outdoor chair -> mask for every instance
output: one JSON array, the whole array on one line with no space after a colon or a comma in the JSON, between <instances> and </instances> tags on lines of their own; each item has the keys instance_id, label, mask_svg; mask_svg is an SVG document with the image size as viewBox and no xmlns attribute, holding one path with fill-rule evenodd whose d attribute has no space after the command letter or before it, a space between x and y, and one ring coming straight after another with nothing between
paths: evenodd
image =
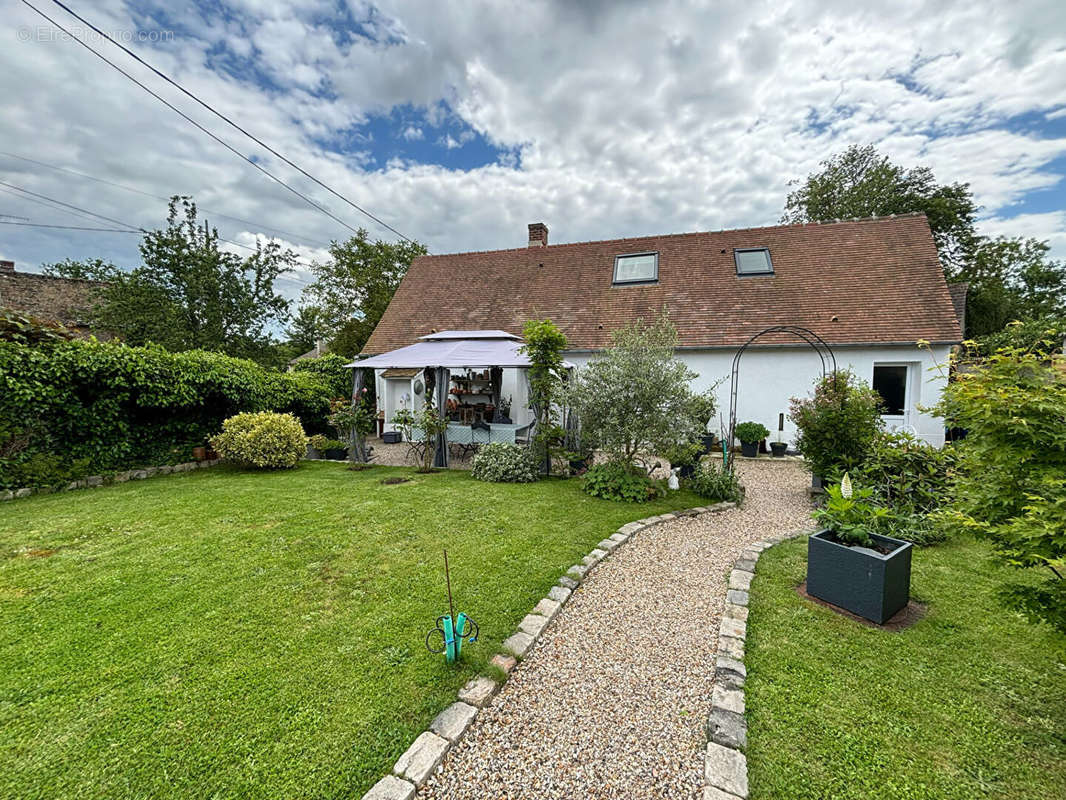
<instances>
[{"instance_id":1,"label":"outdoor chair","mask_svg":"<svg viewBox=\"0 0 1066 800\"><path fill-rule=\"evenodd\" d=\"M468 425L449 423L447 427L447 437L449 446L455 448L461 452L464 459L474 449L472 428Z\"/></svg>"},{"instance_id":2,"label":"outdoor chair","mask_svg":"<svg viewBox=\"0 0 1066 800\"><path fill-rule=\"evenodd\" d=\"M413 457L416 462L420 463L423 458L427 444L422 430L413 427L405 438L408 445L408 458Z\"/></svg>"}]
</instances>

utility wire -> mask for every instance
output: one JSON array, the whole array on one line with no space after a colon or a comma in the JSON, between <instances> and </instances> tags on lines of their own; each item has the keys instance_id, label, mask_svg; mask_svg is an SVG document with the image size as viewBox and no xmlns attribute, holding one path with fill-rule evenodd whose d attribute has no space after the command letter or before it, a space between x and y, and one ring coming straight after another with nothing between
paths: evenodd
<instances>
[{"instance_id":1,"label":"utility wire","mask_svg":"<svg viewBox=\"0 0 1066 800\"><path fill-rule=\"evenodd\" d=\"M122 233L129 234L139 234L139 231L115 228L70 226L62 225L25 222L11 222L0 220L0 224L32 227L82 231L101 231Z\"/></svg>"},{"instance_id":2,"label":"utility wire","mask_svg":"<svg viewBox=\"0 0 1066 800\"><path fill-rule=\"evenodd\" d=\"M115 182L70 169L0 150L0 155L16 159L67 174L94 181L140 195L167 202L172 198L157 195ZM308 243L325 248L330 245L303 235L264 225L260 222L253 221L240 218L203 208L203 210L212 216L226 219L258 228L294 239L300 239Z\"/></svg>"},{"instance_id":3,"label":"utility wire","mask_svg":"<svg viewBox=\"0 0 1066 800\"><path fill-rule=\"evenodd\" d=\"M6 194L17 198L20 200L34 203L54 211L58 211L84 219L96 221L93 217L88 214L62 207L46 201L25 195L0 185L0 190Z\"/></svg>"},{"instance_id":4,"label":"utility wire","mask_svg":"<svg viewBox=\"0 0 1066 800\"><path fill-rule=\"evenodd\" d=\"M116 219L102 215L74 205L45 196L0 180L0 186L5 186L11 189L45 200L106 221L132 229L136 232L147 233L144 229L137 226L134 226Z\"/></svg>"},{"instance_id":5,"label":"utility wire","mask_svg":"<svg viewBox=\"0 0 1066 800\"><path fill-rule=\"evenodd\" d=\"M285 182L209 130L186 114L85 42L26 0L20 1L34 11L80 45L85 48L147 92L195 127L277 183L352 232L358 234L358 230Z\"/></svg>"},{"instance_id":6,"label":"utility wire","mask_svg":"<svg viewBox=\"0 0 1066 800\"><path fill-rule=\"evenodd\" d=\"M104 220L111 223L124 226L130 230L124 232L147 234L149 232L143 228L115 219L97 213L38 193L27 190L0 180L0 186L6 187L73 209L77 212ZM257 252L257 248L242 244L231 240L218 237L219 241L253 252ZM293 263L311 270L313 265L297 260ZM46 226L72 229L81 229L71 226ZM32 197L23 197L24 199L32 201ZM44 225L37 224L38 228ZM55 209L62 211L66 209Z\"/></svg>"},{"instance_id":7,"label":"utility wire","mask_svg":"<svg viewBox=\"0 0 1066 800\"><path fill-rule=\"evenodd\" d=\"M204 101L148 62L74 11L60 0L52 0L53 3L122 50L131 57L213 114L321 187L364 215L411 244L415 242L387 223L341 194L314 176ZM24 0L25 5L31 5Z\"/></svg>"}]
</instances>

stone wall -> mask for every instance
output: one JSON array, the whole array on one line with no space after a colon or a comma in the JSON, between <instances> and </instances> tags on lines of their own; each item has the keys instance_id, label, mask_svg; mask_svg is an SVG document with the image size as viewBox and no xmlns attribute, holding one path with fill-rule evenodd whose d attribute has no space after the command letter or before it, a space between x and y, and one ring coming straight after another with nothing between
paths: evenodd
<instances>
[{"instance_id":1,"label":"stone wall","mask_svg":"<svg viewBox=\"0 0 1066 800\"><path fill-rule=\"evenodd\" d=\"M52 277L36 273L16 272L13 261L0 261L0 307L9 308L24 314L45 320L58 322L84 337L90 333L89 310L92 303L91 294L93 289L103 285L101 282Z\"/></svg>"}]
</instances>

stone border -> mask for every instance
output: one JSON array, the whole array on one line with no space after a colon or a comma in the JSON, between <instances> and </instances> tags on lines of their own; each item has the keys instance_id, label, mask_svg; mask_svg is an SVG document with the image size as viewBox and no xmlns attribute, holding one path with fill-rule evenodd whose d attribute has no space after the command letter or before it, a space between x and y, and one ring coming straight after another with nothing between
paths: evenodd
<instances>
[{"instance_id":1,"label":"stone border","mask_svg":"<svg viewBox=\"0 0 1066 800\"><path fill-rule=\"evenodd\" d=\"M71 482L66 487L56 488L23 488L12 490L0 490L0 502L23 498L36 494L47 494L91 488L137 480L141 480L167 474L177 473L212 467L220 463L222 459L186 462L181 464L149 467L119 472L109 476L95 475Z\"/></svg>"},{"instance_id":2,"label":"stone border","mask_svg":"<svg viewBox=\"0 0 1066 800\"><path fill-rule=\"evenodd\" d=\"M758 559L763 551L783 541L809 534L806 530L749 544L737 559L729 576L724 607L719 629L711 707L706 726L708 741L705 758L705 783L704 800L739 800L748 797L748 773L745 753L746 745L745 693L746 669L744 662L750 588Z\"/></svg>"},{"instance_id":3,"label":"stone border","mask_svg":"<svg viewBox=\"0 0 1066 800\"><path fill-rule=\"evenodd\" d=\"M458 701L444 709L414 741L394 765L391 774L381 779L363 796L362 800L412 800L419 789L439 767L450 748L455 745L468 729L479 711L490 703L501 687L501 683L490 677L478 676L469 681L458 693ZM681 510L639 520L624 525L609 537L601 541L578 563L571 566L552 588L520 622L517 631L501 644L502 651L493 656L490 663L507 678L518 664L531 650L540 636L591 571L638 532L667 521L735 508L735 502L721 502L714 505Z\"/></svg>"}]
</instances>

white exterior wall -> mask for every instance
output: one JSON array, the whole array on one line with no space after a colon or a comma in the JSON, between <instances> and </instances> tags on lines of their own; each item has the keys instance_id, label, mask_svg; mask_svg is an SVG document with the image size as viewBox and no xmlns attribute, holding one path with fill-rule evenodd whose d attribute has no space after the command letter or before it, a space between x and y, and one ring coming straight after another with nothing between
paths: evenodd
<instances>
[{"instance_id":1,"label":"white exterior wall","mask_svg":"<svg viewBox=\"0 0 1066 800\"><path fill-rule=\"evenodd\" d=\"M741 358L738 383L737 422L750 420L762 423L771 431L771 440L776 437L779 414L785 413L784 440L794 442L796 430L788 417L790 397L805 397L811 393L815 380L821 376L821 361L813 349L805 347L750 347ZM905 420L886 420L887 428L900 427L936 446L944 444L944 421L919 410L919 406L933 406L937 401L948 379L934 365L947 363L950 348L945 345L923 350L914 345L893 347L833 347L838 368L851 368L858 377L871 384L874 364L905 364L910 365ZM693 388L701 392L720 380L716 392L718 409L727 426L730 403L730 376L735 350L710 350L679 350L677 356L699 375L693 382ZM566 358L580 368L594 356L587 353L567 353Z\"/></svg>"}]
</instances>

